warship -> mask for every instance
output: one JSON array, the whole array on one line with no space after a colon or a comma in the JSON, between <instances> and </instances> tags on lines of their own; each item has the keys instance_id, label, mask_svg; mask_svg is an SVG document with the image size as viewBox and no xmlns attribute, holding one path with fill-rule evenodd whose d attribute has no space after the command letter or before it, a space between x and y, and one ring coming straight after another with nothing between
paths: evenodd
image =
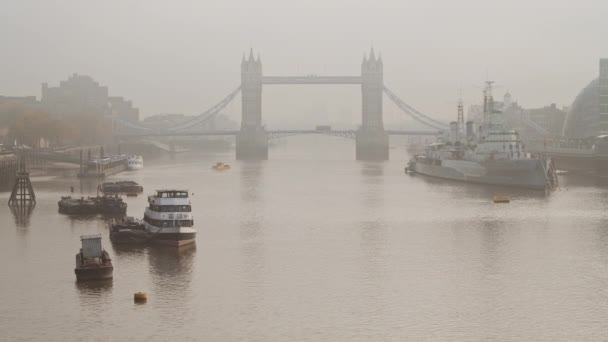
<instances>
[{"instance_id":1,"label":"warship","mask_svg":"<svg viewBox=\"0 0 608 342\"><path fill-rule=\"evenodd\" d=\"M556 171L551 159L541 154L532 154L528 152L517 131L507 127L502 113L494 108L494 101L492 95L492 81L487 81L484 93L483 117L474 131L474 122L468 121L465 128L462 101L458 102L458 121L450 123L450 129L439 134L436 142L428 146L423 153L415 156L409 161L406 171L414 173L438 178L484 184L507 186L544 190L553 190L557 185Z\"/></svg>"}]
</instances>

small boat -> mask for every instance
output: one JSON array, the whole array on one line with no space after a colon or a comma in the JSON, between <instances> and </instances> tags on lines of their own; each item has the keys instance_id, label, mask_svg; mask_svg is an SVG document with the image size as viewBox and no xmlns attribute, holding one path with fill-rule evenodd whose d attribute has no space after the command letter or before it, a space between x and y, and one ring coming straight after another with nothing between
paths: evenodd
<instances>
[{"instance_id":1,"label":"small boat","mask_svg":"<svg viewBox=\"0 0 608 342\"><path fill-rule=\"evenodd\" d=\"M77 280L78 281L103 280L112 279L113 275L113 266L110 258L108 254L102 247L100 234L95 234L91 235L83 235L80 237L82 245L80 251L76 255L76 263L75 272Z\"/></svg>"},{"instance_id":2,"label":"small boat","mask_svg":"<svg viewBox=\"0 0 608 342\"><path fill-rule=\"evenodd\" d=\"M495 195L493 199L493 202L496 203L510 203L511 197L507 195Z\"/></svg>"},{"instance_id":3,"label":"small boat","mask_svg":"<svg viewBox=\"0 0 608 342\"><path fill-rule=\"evenodd\" d=\"M105 196L90 197L73 198L70 196L63 196L59 202L58 200L59 213L70 215L104 214L109 215L126 215L127 205L119 196Z\"/></svg>"},{"instance_id":4,"label":"small boat","mask_svg":"<svg viewBox=\"0 0 608 342\"><path fill-rule=\"evenodd\" d=\"M222 162L217 162L216 164L212 166L212 170L213 169L217 171L223 171L228 170L230 169L230 165L226 164Z\"/></svg>"}]
</instances>

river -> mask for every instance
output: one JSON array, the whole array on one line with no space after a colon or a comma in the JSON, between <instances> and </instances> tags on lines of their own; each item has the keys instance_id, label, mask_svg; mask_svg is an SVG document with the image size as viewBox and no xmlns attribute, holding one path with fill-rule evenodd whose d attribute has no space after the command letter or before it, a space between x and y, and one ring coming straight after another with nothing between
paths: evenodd
<instances>
[{"instance_id":1,"label":"river","mask_svg":"<svg viewBox=\"0 0 608 342\"><path fill-rule=\"evenodd\" d=\"M402 147L391 149L391 161L380 163L354 161L354 142L331 137L293 137L271 148L268 162L236 162L232 153L218 154L186 153L146 161L144 170L122 173L107 180L132 179L143 185L146 195L163 188L190 189L197 234L196 246L179 249L162 247L129 248L114 246L109 242L107 222L100 218L74 219L57 213L57 201L74 186L78 195L94 195L96 185L61 176L38 176L32 178L39 204L25 217L12 213L7 206L0 210L0 340L5 341L516 341L587 341L608 339L608 187L584 177L562 176L560 189L549 195L451 182L404 174L406 155ZM114 265L114 280L109 283L83 285L75 283L74 256L80 246L79 235L101 233ZM126 197L129 215L142 218L147 196ZM491 197L498 192L512 194L511 204L494 204ZM149 297L147 304L134 304L133 292L146 291ZM211 171L211 165L220 160L231 164L231 171ZM0 200L6 203L9 193L1 193Z\"/></svg>"}]
</instances>

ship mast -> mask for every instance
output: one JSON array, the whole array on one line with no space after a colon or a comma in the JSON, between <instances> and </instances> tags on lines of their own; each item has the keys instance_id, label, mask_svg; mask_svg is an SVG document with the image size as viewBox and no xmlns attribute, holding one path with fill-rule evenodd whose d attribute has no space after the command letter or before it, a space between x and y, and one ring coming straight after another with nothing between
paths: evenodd
<instances>
[{"instance_id":1,"label":"ship mast","mask_svg":"<svg viewBox=\"0 0 608 342\"><path fill-rule=\"evenodd\" d=\"M463 101L461 97L458 102L458 116L457 120L458 128L458 140L460 141L463 135L464 131L464 118Z\"/></svg>"},{"instance_id":2,"label":"ship mast","mask_svg":"<svg viewBox=\"0 0 608 342\"><path fill-rule=\"evenodd\" d=\"M495 81L486 81L486 86L483 92L484 98L484 104L483 113L482 124L483 136L489 127L489 122L491 115L494 111L494 105L492 91L492 86Z\"/></svg>"},{"instance_id":3,"label":"ship mast","mask_svg":"<svg viewBox=\"0 0 608 342\"><path fill-rule=\"evenodd\" d=\"M487 98L487 110L489 114L492 114L494 111L494 104L492 92L492 86L494 82L495 81L486 81L486 93L485 91Z\"/></svg>"}]
</instances>

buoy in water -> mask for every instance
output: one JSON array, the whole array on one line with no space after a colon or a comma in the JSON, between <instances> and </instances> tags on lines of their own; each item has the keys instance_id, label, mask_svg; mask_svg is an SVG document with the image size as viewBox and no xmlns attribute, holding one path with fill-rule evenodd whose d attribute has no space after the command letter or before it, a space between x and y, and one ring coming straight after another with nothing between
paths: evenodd
<instances>
[{"instance_id":1,"label":"buoy in water","mask_svg":"<svg viewBox=\"0 0 608 342\"><path fill-rule=\"evenodd\" d=\"M495 195L493 199L494 203L509 203L511 198L507 195Z\"/></svg>"},{"instance_id":2,"label":"buoy in water","mask_svg":"<svg viewBox=\"0 0 608 342\"><path fill-rule=\"evenodd\" d=\"M145 292L138 292L134 293L134 301L138 303L142 303L147 301L147 293Z\"/></svg>"}]
</instances>

